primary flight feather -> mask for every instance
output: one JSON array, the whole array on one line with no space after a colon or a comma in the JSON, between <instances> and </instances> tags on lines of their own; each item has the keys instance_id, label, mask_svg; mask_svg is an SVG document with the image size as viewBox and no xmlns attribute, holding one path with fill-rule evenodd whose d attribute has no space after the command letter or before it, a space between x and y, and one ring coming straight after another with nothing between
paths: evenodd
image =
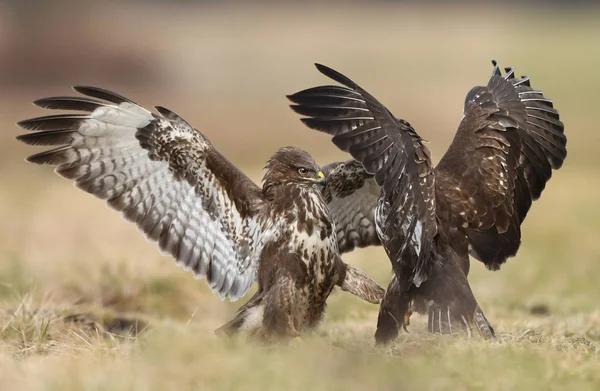
<instances>
[{"instance_id":1,"label":"primary flight feather","mask_svg":"<svg viewBox=\"0 0 600 391\"><path fill-rule=\"evenodd\" d=\"M292 337L317 326L323 315L327 298L336 285L373 303L380 303L384 290L363 272L341 261L339 254L358 246L378 244L374 221L374 208L364 209L355 216L337 207L341 203L353 202L354 197L368 197L373 187L363 190L364 183L373 179L367 174L360 183L343 180L348 171L342 162L325 167L326 178L310 154L298 148L290 147L280 148L268 161L262 187L258 186L221 154L202 133L172 111L159 106L154 113L115 93L95 87L74 87L81 96L44 98L34 103L45 109L71 110L83 113L53 115L25 120L18 123L22 128L33 132L20 135L18 139L26 144L50 146L54 148L28 157L29 162L54 165L58 174L73 181L77 187L104 200L140 229L150 241L158 242L161 251L172 256L179 264L199 278L206 278L209 286L223 298L235 300L245 295L254 282L258 281L258 291L238 312L235 318L219 330L229 334L240 331L267 338L278 336ZM327 178L331 181L333 188L323 189Z\"/></svg>"}]
</instances>

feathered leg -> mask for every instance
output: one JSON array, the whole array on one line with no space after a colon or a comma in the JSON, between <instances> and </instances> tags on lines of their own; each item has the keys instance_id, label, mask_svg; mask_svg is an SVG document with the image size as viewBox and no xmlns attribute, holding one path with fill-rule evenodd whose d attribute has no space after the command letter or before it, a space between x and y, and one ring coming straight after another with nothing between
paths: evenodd
<instances>
[{"instance_id":1,"label":"feathered leg","mask_svg":"<svg viewBox=\"0 0 600 391\"><path fill-rule=\"evenodd\" d=\"M287 338L299 337L300 333L296 326L295 316L299 302L299 296L293 281L289 281L282 279L273 286L265 296L263 301L264 305L263 324L265 334L268 340Z\"/></svg>"},{"instance_id":2,"label":"feathered leg","mask_svg":"<svg viewBox=\"0 0 600 391\"><path fill-rule=\"evenodd\" d=\"M411 293L400 284L395 274L394 275L383 298L380 308L375 336L376 343L380 345L388 343L396 339L398 335L399 327L403 327L406 331L411 312L411 304L412 298Z\"/></svg>"},{"instance_id":3,"label":"feathered leg","mask_svg":"<svg viewBox=\"0 0 600 391\"><path fill-rule=\"evenodd\" d=\"M338 283L341 289L361 298L366 301L375 304L381 303L385 293L385 289L381 286L363 271L345 263L342 263L344 269L343 276Z\"/></svg>"},{"instance_id":4,"label":"feathered leg","mask_svg":"<svg viewBox=\"0 0 600 391\"><path fill-rule=\"evenodd\" d=\"M245 331L250 335L254 335L262 326L262 320L264 309L262 302L264 296L263 292L259 290L246 304L239 308L234 318L222 326L215 330L216 334L231 336L241 331Z\"/></svg>"},{"instance_id":5,"label":"feathered leg","mask_svg":"<svg viewBox=\"0 0 600 391\"><path fill-rule=\"evenodd\" d=\"M279 283L271 287L267 293L258 292L243 306L239 309L235 317L230 321L216 330L215 333L230 336L240 332L246 333L248 336L256 338L265 342L273 342L282 339L298 337L300 334L296 327L294 317L294 309L296 294L294 284L288 284L279 282Z\"/></svg>"}]
</instances>

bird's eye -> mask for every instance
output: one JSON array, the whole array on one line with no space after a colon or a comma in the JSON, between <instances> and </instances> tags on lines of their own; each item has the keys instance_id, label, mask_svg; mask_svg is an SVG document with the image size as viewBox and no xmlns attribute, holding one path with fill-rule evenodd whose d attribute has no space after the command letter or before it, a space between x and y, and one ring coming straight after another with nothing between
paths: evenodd
<instances>
[{"instance_id":1,"label":"bird's eye","mask_svg":"<svg viewBox=\"0 0 600 391\"><path fill-rule=\"evenodd\" d=\"M306 175L308 172L309 171L305 168L302 167L298 169L299 174L304 175Z\"/></svg>"}]
</instances>

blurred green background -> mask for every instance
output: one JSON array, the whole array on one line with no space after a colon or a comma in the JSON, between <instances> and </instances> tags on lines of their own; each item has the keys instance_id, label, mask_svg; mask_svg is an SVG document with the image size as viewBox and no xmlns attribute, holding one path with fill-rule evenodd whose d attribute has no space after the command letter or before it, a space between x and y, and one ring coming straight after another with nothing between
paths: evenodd
<instances>
[{"instance_id":1,"label":"blurred green background","mask_svg":"<svg viewBox=\"0 0 600 391\"><path fill-rule=\"evenodd\" d=\"M600 290L599 125L600 9L591 2L349 2L37 1L5 1L0 4L0 260L0 389L274 389L477 389L598 389L600 385ZM566 127L568 156L563 168L556 172L524 223L522 250L497 273L488 272L474 260L470 278L475 295L499 334L498 342L489 343L458 337L433 337L425 334L425 318L414 315L410 334L402 333L398 343L385 350L371 347L378 308L338 291L330 297L327 317L317 332L298 347L262 348L241 340L216 340L211 330L228 320L241 303L222 302L204 285L163 256L137 230L101 203L52 173L50 168L25 164L24 157L39 150L16 143L17 121L45 113L29 104L39 97L70 94L70 85L93 85L113 90L145 106L161 105L171 108L203 132L223 154L258 181L265 162L278 147L292 144L309 150L321 164L346 158L325 136L306 129L287 105L285 95L328 81L311 65L317 61L344 72L380 99L394 114L409 121L429 143L435 162L443 155L461 118L464 98L471 87L487 83L492 71L491 59L532 77L532 84L553 100ZM389 263L381 247L349 253L345 260L366 270L385 286L390 277ZM145 331L136 339L124 332L131 324Z\"/></svg>"}]
</instances>

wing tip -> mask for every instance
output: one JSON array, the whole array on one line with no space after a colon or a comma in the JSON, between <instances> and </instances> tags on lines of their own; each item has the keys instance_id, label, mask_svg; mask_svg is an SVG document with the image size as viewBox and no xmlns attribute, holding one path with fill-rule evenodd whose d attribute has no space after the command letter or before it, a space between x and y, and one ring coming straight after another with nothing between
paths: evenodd
<instances>
[{"instance_id":1,"label":"wing tip","mask_svg":"<svg viewBox=\"0 0 600 391\"><path fill-rule=\"evenodd\" d=\"M76 92L86 95L87 95L86 92L91 91L96 91L103 90L97 87L86 85L74 85L76 86L72 86L71 89Z\"/></svg>"},{"instance_id":2,"label":"wing tip","mask_svg":"<svg viewBox=\"0 0 600 391\"><path fill-rule=\"evenodd\" d=\"M300 121L306 126L311 129L316 130L320 130L314 126L314 118L311 118L307 117L305 118L300 118ZM291 105L292 109L293 110L295 111Z\"/></svg>"},{"instance_id":3,"label":"wing tip","mask_svg":"<svg viewBox=\"0 0 600 391\"><path fill-rule=\"evenodd\" d=\"M304 106L301 105L294 102L294 104L289 105L290 109L294 111L296 113L300 115L305 115L303 109ZM299 119L303 122L305 121L302 121L306 118L303 118Z\"/></svg>"},{"instance_id":4,"label":"wing tip","mask_svg":"<svg viewBox=\"0 0 600 391\"><path fill-rule=\"evenodd\" d=\"M319 72L328 77L342 84L351 89L355 90L359 87L357 84L347 77L339 72L329 67L319 63L315 63L315 67L319 70Z\"/></svg>"},{"instance_id":5,"label":"wing tip","mask_svg":"<svg viewBox=\"0 0 600 391\"><path fill-rule=\"evenodd\" d=\"M25 119L27 120L22 120L17 122L16 125L22 129L25 130L30 130L28 127L31 121L31 119ZM19 137L16 138L19 139Z\"/></svg>"},{"instance_id":6,"label":"wing tip","mask_svg":"<svg viewBox=\"0 0 600 391\"><path fill-rule=\"evenodd\" d=\"M493 59L492 58L491 62L494 68L492 73L492 77L494 76L498 76L502 77L507 80L514 79L515 77L515 71L513 66L504 67L503 69L506 75L502 76L502 72L499 65L497 60Z\"/></svg>"},{"instance_id":7,"label":"wing tip","mask_svg":"<svg viewBox=\"0 0 600 391\"><path fill-rule=\"evenodd\" d=\"M285 96L289 101L295 104L300 104L300 99L305 90L304 90L291 94L289 94Z\"/></svg>"},{"instance_id":8,"label":"wing tip","mask_svg":"<svg viewBox=\"0 0 600 391\"><path fill-rule=\"evenodd\" d=\"M334 70L331 68L320 63L314 63L314 65L320 73L327 74L327 72L332 71Z\"/></svg>"},{"instance_id":9,"label":"wing tip","mask_svg":"<svg viewBox=\"0 0 600 391\"><path fill-rule=\"evenodd\" d=\"M31 103L35 106L41 108L47 108L48 103L47 103L50 98L40 98L35 100Z\"/></svg>"},{"instance_id":10,"label":"wing tip","mask_svg":"<svg viewBox=\"0 0 600 391\"><path fill-rule=\"evenodd\" d=\"M54 153L58 151L55 150L47 150L28 156L25 160L30 163L41 165L50 165L57 166L63 163L62 162L58 162L53 158L55 158Z\"/></svg>"},{"instance_id":11,"label":"wing tip","mask_svg":"<svg viewBox=\"0 0 600 391\"><path fill-rule=\"evenodd\" d=\"M497 60L493 59L491 61L494 68L493 69L492 76L501 76L501 73L500 68L498 64Z\"/></svg>"},{"instance_id":12,"label":"wing tip","mask_svg":"<svg viewBox=\"0 0 600 391\"><path fill-rule=\"evenodd\" d=\"M130 103L136 105L133 101L117 93L103 88L91 86L81 85L72 86L73 90L81 94L86 96L104 100L110 102L117 104L126 103Z\"/></svg>"},{"instance_id":13,"label":"wing tip","mask_svg":"<svg viewBox=\"0 0 600 391\"><path fill-rule=\"evenodd\" d=\"M26 133L15 136L17 137L14 138L18 141L28 145L34 145L32 146L39 145L44 145L39 143L36 139L39 134L40 133Z\"/></svg>"}]
</instances>

